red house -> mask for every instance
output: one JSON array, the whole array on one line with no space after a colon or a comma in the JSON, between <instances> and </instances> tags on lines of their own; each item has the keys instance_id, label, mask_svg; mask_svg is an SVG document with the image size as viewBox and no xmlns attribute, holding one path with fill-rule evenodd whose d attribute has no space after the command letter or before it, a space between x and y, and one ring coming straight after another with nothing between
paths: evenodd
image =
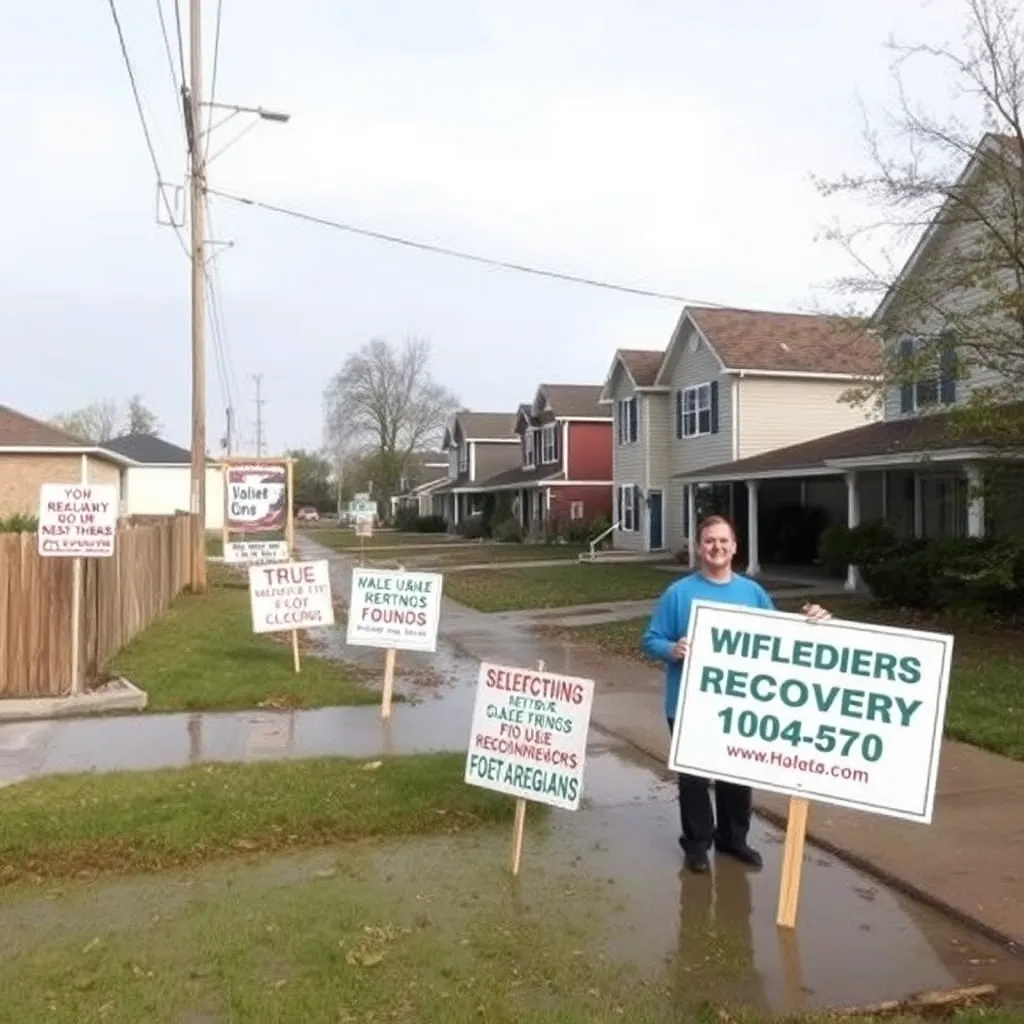
<instances>
[{"instance_id":1,"label":"red house","mask_svg":"<svg viewBox=\"0 0 1024 1024\"><path fill-rule=\"evenodd\" d=\"M520 405L514 429L520 439L521 465L501 473L478 485L518 519L526 536L552 536L577 526L583 528L597 519L611 519L613 485L612 478L613 420L608 408L600 404L601 385L540 384L532 403ZM495 513L496 524L503 517Z\"/></svg>"}]
</instances>

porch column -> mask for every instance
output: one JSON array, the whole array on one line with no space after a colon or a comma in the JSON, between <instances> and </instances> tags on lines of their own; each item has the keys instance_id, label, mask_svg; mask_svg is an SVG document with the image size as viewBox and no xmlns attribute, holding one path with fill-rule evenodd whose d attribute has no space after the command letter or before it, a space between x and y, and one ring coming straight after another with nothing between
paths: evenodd
<instances>
[{"instance_id":1,"label":"porch column","mask_svg":"<svg viewBox=\"0 0 1024 1024\"><path fill-rule=\"evenodd\" d=\"M965 473L967 480L967 536L974 538L983 538L985 534L985 499L983 489L983 477L981 468L974 464L970 464L965 467Z\"/></svg>"},{"instance_id":2,"label":"porch column","mask_svg":"<svg viewBox=\"0 0 1024 1024\"><path fill-rule=\"evenodd\" d=\"M857 473L850 470L845 476L847 491L847 525L851 530L860 524L860 505ZM860 585L860 572L858 567L850 564L847 568L847 578L843 588L849 591L856 591Z\"/></svg>"},{"instance_id":3,"label":"porch column","mask_svg":"<svg viewBox=\"0 0 1024 1024\"><path fill-rule=\"evenodd\" d=\"M759 555L758 519L758 481L749 479L746 483L747 492L748 526L747 537L748 545L748 556L747 575L755 576L760 572Z\"/></svg>"},{"instance_id":4,"label":"porch column","mask_svg":"<svg viewBox=\"0 0 1024 1024\"><path fill-rule=\"evenodd\" d=\"M686 492L688 531L688 560L690 568L696 568L697 562L697 551L696 532L697 528L696 517L696 485L692 483L686 485Z\"/></svg>"}]
</instances>

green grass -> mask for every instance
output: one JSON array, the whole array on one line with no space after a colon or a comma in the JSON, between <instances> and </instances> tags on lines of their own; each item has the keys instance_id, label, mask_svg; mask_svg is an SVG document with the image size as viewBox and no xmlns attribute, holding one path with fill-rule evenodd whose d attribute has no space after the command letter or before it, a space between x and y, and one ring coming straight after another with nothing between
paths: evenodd
<instances>
[{"instance_id":1,"label":"green grass","mask_svg":"<svg viewBox=\"0 0 1024 1024\"><path fill-rule=\"evenodd\" d=\"M206 536L206 551L207 557L223 557L223 539L220 533L215 534L208 532Z\"/></svg>"},{"instance_id":2,"label":"green grass","mask_svg":"<svg viewBox=\"0 0 1024 1024\"><path fill-rule=\"evenodd\" d=\"M379 547L428 547L437 544L466 545L470 543L445 533L428 533L388 531L375 531L371 537L362 539L364 548L369 549ZM310 538L327 547L338 550L360 549L360 538L356 536L354 528L322 527L314 527L304 531Z\"/></svg>"},{"instance_id":3,"label":"green grass","mask_svg":"<svg viewBox=\"0 0 1024 1024\"><path fill-rule=\"evenodd\" d=\"M678 575L646 565L584 565L575 563L562 566L509 568L496 572L484 570L453 573L445 578L445 595L453 600L478 610L489 612L546 608L656 598Z\"/></svg>"},{"instance_id":4,"label":"green grass","mask_svg":"<svg viewBox=\"0 0 1024 1024\"><path fill-rule=\"evenodd\" d=\"M444 569L461 565L494 564L551 560L574 560L586 548L578 545L562 544L478 543L471 542L462 546L444 547L434 551L426 550L411 551L404 557L398 552L381 553L373 558L373 563L393 565L402 564L408 568L419 570Z\"/></svg>"},{"instance_id":5,"label":"green grass","mask_svg":"<svg viewBox=\"0 0 1024 1024\"><path fill-rule=\"evenodd\" d=\"M859 599L836 597L822 601L839 618L951 633L955 638L945 735L1017 760L1024 760L1024 635L1021 630L992 623L971 623L945 617L925 616L888 609ZM608 652L647 661L639 650L639 640L648 618L633 619L575 627L541 627L544 632L597 647ZM803 599L778 599L779 610L797 611Z\"/></svg>"},{"instance_id":6,"label":"green grass","mask_svg":"<svg viewBox=\"0 0 1024 1024\"><path fill-rule=\"evenodd\" d=\"M107 673L127 678L148 693L150 711L165 711L319 706L376 703L380 695L366 685L367 671L351 665L321 659L303 650L300 675L294 674L290 633L256 635L252 631L249 597L243 578L227 570L211 567L208 591L200 595L185 593L174 602L168 612L126 646L107 667Z\"/></svg>"},{"instance_id":7,"label":"green grass","mask_svg":"<svg viewBox=\"0 0 1024 1024\"><path fill-rule=\"evenodd\" d=\"M0 789L0 883L171 868L256 851L273 851L362 838L458 831L467 826L507 819L515 802L463 782L464 754L415 755L370 762L333 758L242 764L216 764L158 771L51 776Z\"/></svg>"}]
</instances>

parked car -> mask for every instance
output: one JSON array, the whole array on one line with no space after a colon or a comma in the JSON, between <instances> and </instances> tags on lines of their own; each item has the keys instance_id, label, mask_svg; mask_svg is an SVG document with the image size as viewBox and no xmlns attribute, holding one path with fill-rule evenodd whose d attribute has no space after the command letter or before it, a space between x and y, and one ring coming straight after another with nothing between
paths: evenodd
<instances>
[{"instance_id":1,"label":"parked car","mask_svg":"<svg viewBox=\"0 0 1024 1024\"><path fill-rule=\"evenodd\" d=\"M311 506L306 506L299 509L296 514L296 520L300 522L318 522L320 517L316 508Z\"/></svg>"}]
</instances>

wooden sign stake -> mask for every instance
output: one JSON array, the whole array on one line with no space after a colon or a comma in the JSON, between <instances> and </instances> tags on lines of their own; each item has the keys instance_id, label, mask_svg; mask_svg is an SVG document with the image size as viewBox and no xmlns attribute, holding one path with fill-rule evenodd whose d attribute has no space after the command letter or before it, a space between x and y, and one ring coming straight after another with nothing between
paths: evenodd
<instances>
[{"instance_id":1,"label":"wooden sign stake","mask_svg":"<svg viewBox=\"0 0 1024 1024\"><path fill-rule=\"evenodd\" d=\"M294 462L291 458L286 461L286 540L289 556L292 561L296 560L293 486L294 474ZM291 635L294 673L300 674L301 666L298 631L292 630Z\"/></svg>"},{"instance_id":2,"label":"wooden sign stake","mask_svg":"<svg viewBox=\"0 0 1024 1024\"><path fill-rule=\"evenodd\" d=\"M82 602L83 576L83 560L80 556L74 558L72 566L71 653L71 695L78 695L82 689L81 652ZM88 485L88 457L82 454L80 465L80 481L82 485Z\"/></svg>"},{"instance_id":3,"label":"wooden sign stake","mask_svg":"<svg viewBox=\"0 0 1024 1024\"><path fill-rule=\"evenodd\" d=\"M514 878L518 876L521 862L527 806L526 800L522 798L516 798L510 871ZM540 660L537 667L539 672L544 672L545 662Z\"/></svg>"},{"instance_id":4,"label":"wooden sign stake","mask_svg":"<svg viewBox=\"0 0 1024 1024\"><path fill-rule=\"evenodd\" d=\"M777 927L793 929L795 927L798 908L809 805L807 798L791 797L789 803L783 861L781 874L777 915Z\"/></svg>"},{"instance_id":5,"label":"wooden sign stake","mask_svg":"<svg viewBox=\"0 0 1024 1024\"><path fill-rule=\"evenodd\" d=\"M394 676L396 655L396 648L388 647L385 653L385 668L382 694L381 713L382 720L389 721L391 716L393 697ZM404 567L400 565L397 570L404 571Z\"/></svg>"}]
</instances>

